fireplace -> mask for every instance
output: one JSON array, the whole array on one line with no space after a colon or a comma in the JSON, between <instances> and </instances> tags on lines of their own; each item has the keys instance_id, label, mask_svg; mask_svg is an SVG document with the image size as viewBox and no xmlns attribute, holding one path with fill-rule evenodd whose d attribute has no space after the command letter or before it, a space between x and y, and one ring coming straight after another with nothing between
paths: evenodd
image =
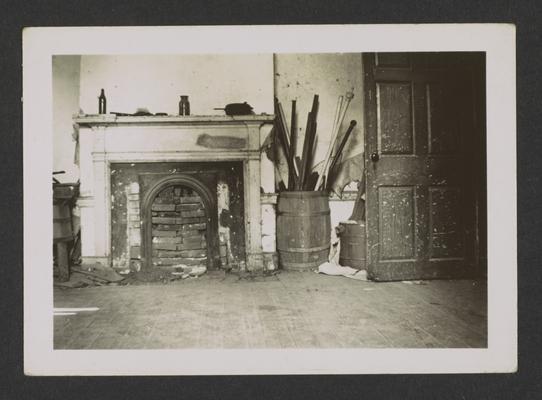
<instances>
[{"instance_id":1,"label":"fireplace","mask_svg":"<svg viewBox=\"0 0 542 400\"><path fill-rule=\"evenodd\" d=\"M206 265L209 269L221 267L231 269L245 259L244 188L242 162L224 162L112 163L110 167L111 175L111 224L112 228L111 255L113 268L123 268L130 263L131 269L171 266L179 264L192 265Z\"/></svg>"},{"instance_id":2,"label":"fireplace","mask_svg":"<svg viewBox=\"0 0 542 400\"><path fill-rule=\"evenodd\" d=\"M205 264L209 268L214 268L222 265L219 261L216 216L217 211L216 202L211 193L195 179L186 175L163 178L145 198L141 206L144 222L142 227L143 249L142 259L147 268L167 266L180 264L197 265Z\"/></svg>"},{"instance_id":3,"label":"fireplace","mask_svg":"<svg viewBox=\"0 0 542 400\"><path fill-rule=\"evenodd\" d=\"M273 116L259 115L238 117L220 116L196 117L117 117L112 115L92 116L77 116L74 121L79 125L81 184L80 198L82 249L83 262L89 263L100 262L118 269L163 268L178 264L202 264L210 268L217 268L246 261L247 268L260 269L263 265L261 188L266 186L261 177L264 170L267 180L273 180L269 166L261 165L260 144L262 139L269 131Z\"/></svg>"}]
</instances>

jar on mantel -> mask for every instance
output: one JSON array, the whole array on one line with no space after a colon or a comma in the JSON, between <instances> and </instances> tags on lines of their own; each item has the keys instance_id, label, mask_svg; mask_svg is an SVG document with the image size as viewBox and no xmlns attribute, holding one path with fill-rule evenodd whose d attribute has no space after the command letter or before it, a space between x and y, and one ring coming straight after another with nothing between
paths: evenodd
<instances>
[{"instance_id":1,"label":"jar on mantel","mask_svg":"<svg viewBox=\"0 0 542 400\"><path fill-rule=\"evenodd\" d=\"M182 95L180 96L179 107L179 115L183 116L187 116L190 115L190 104L187 95Z\"/></svg>"}]
</instances>

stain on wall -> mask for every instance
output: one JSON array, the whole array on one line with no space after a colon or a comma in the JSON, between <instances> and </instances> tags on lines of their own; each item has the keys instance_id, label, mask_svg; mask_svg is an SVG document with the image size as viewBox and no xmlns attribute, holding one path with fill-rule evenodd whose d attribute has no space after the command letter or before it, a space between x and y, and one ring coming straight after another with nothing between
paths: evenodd
<instances>
[{"instance_id":1,"label":"stain on wall","mask_svg":"<svg viewBox=\"0 0 542 400\"><path fill-rule=\"evenodd\" d=\"M197 145L207 148L216 149L241 149L246 147L246 139L226 136L211 136L207 134L200 134L197 139Z\"/></svg>"}]
</instances>

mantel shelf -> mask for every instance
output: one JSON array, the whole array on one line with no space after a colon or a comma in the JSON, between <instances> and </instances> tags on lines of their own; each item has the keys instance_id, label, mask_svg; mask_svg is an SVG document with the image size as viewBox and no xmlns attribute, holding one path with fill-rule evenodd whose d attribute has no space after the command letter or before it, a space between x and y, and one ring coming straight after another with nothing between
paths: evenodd
<instances>
[{"instance_id":1,"label":"mantel shelf","mask_svg":"<svg viewBox=\"0 0 542 400\"><path fill-rule=\"evenodd\" d=\"M261 124L272 123L274 119L274 115L265 114L237 116L217 115L168 116L118 116L114 114L103 114L101 115L76 115L73 119L75 123L84 126L109 125L205 125L228 124Z\"/></svg>"}]
</instances>

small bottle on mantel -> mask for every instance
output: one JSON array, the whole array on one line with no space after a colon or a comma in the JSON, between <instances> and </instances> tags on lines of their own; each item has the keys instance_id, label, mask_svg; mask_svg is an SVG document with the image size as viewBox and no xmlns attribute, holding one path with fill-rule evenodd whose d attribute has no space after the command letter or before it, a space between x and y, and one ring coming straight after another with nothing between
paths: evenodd
<instances>
[{"instance_id":1,"label":"small bottle on mantel","mask_svg":"<svg viewBox=\"0 0 542 400\"><path fill-rule=\"evenodd\" d=\"M190 104L187 95L181 95L180 97L181 99L179 103L179 115L183 116L187 116L190 115Z\"/></svg>"},{"instance_id":2,"label":"small bottle on mantel","mask_svg":"<svg viewBox=\"0 0 542 400\"><path fill-rule=\"evenodd\" d=\"M101 92L99 98L99 114L106 114L106 103L107 103L104 91L104 89L101 89Z\"/></svg>"}]
</instances>

